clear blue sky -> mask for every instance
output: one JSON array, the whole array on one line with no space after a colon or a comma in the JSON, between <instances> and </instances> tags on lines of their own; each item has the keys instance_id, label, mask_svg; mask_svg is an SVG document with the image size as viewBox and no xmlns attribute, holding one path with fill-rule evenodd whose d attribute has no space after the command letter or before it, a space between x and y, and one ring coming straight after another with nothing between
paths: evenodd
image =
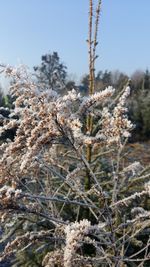
<instances>
[{"instance_id":1,"label":"clear blue sky","mask_svg":"<svg viewBox=\"0 0 150 267\"><path fill-rule=\"evenodd\" d=\"M66 64L69 73L74 75L78 79L88 71L88 57L86 40L88 32L88 0L0 0L0 62L7 63L14 65L19 63L23 63L31 67L40 63L41 55L50 52L57 51L61 59ZM102 0L102 7L99 34L98 38L99 42L98 52L99 56L97 63L97 70L119 70L130 74L137 69L143 69L150 68L150 0Z\"/></svg>"}]
</instances>

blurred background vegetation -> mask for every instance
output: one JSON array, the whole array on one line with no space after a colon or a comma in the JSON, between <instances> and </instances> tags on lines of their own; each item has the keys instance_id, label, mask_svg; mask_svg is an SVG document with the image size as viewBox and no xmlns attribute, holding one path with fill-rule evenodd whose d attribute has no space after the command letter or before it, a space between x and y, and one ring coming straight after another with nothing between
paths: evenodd
<instances>
[{"instance_id":1,"label":"blurred background vegetation","mask_svg":"<svg viewBox=\"0 0 150 267\"><path fill-rule=\"evenodd\" d=\"M148 69L144 70L136 70L132 73L130 77L126 74L118 70L111 71L107 70L103 71L99 70L96 74L96 91L102 90L111 84L116 90L116 94L120 93L123 88L127 83L129 81L131 89L131 95L128 101L128 115L131 120L134 123L135 127L132 133L132 137L129 141L133 143L134 142L148 141L150 137L150 77L150 73ZM89 78L87 73L81 79L78 85L74 80L69 78L67 71L67 67L61 61L57 52L53 52L41 56L41 65L33 67L33 74L38 86L40 86L46 90L48 89L52 89L56 90L59 94L65 94L69 90L74 89L78 90L81 94L86 95L88 94L88 88ZM9 90L7 88L3 88L0 85L0 114L7 117L9 114L9 109L13 109L13 103L14 99L8 94L3 93ZM4 115L3 107L8 108L8 110Z\"/></svg>"}]
</instances>

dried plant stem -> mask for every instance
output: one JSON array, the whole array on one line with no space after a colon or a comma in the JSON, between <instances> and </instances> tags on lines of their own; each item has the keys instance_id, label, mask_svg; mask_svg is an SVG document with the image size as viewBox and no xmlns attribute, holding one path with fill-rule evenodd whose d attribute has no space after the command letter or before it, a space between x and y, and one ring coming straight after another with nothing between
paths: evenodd
<instances>
[{"instance_id":1,"label":"dried plant stem","mask_svg":"<svg viewBox=\"0 0 150 267\"><path fill-rule=\"evenodd\" d=\"M95 55L96 51L96 47L98 43L97 40L98 25L99 21L100 8L101 4L101 0L98 1L97 9L96 10L96 14L94 36L94 40L92 40L93 24L93 1L91 0L89 2L89 32L88 43L89 63L89 95L92 95L95 91L95 63L96 57ZM93 118L90 113L87 116L87 126L86 124L87 131L90 136L92 135L93 123ZM89 143L86 148L86 157L89 164L91 163L92 157L92 147ZM89 190L91 187L91 179L89 171L87 169L85 184L85 190Z\"/></svg>"}]
</instances>

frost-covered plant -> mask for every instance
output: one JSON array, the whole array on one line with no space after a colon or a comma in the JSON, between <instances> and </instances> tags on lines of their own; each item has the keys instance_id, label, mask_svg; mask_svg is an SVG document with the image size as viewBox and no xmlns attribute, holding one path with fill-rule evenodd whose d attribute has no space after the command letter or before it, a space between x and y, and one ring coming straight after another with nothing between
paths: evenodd
<instances>
[{"instance_id":1,"label":"frost-covered plant","mask_svg":"<svg viewBox=\"0 0 150 267\"><path fill-rule=\"evenodd\" d=\"M89 85L89 96L84 97L74 90L70 91L63 96L52 90L44 90L37 85L29 72L24 67L14 68L7 66L2 66L2 70L7 76L14 78L10 90L15 99L13 112L0 129L1 133L13 127L17 128L14 140L8 140L0 146L1 155L0 168L0 199L1 225L7 234L1 241L5 246L1 254L1 260L17 252L28 251L43 255L43 266L49 267L54 266L129 266L133 263L137 266L143 266L148 260L149 254L149 240L144 231L149 231L150 221L150 212L145 209L145 204L150 194L150 190L148 181L150 176L149 168L143 168L140 163L136 162L124 167L123 154L125 145L133 127L127 116L126 100L131 89L126 85L118 99L113 97L115 89L110 86L104 90L94 93L94 63L96 58L95 51L97 43L97 30L101 0L98 3L96 17L94 40L92 41L93 2L90 0L89 29ZM18 119L12 119L15 113Z\"/></svg>"}]
</instances>

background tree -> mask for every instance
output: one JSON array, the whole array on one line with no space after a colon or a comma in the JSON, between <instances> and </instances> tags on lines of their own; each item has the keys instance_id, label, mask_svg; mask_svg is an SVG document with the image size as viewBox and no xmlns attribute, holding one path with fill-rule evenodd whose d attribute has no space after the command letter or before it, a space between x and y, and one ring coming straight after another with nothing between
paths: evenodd
<instances>
[{"instance_id":1,"label":"background tree","mask_svg":"<svg viewBox=\"0 0 150 267\"><path fill-rule=\"evenodd\" d=\"M126 73L121 72L118 70L114 71L112 71L111 74L111 84L116 88L117 92L120 92L124 86L126 83L127 85L127 83L129 79L128 75L124 74Z\"/></svg>"},{"instance_id":2,"label":"background tree","mask_svg":"<svg viewBox=\"0 0 150 267\"><path fill-rule=\"evenodd\" d=\"M89 75L87 74L85 74L82 78L80 82L79 89L81 93L86 95L87 94L88 94L89 80Z\"/></svg>"},{"instance_id":3,"label":"background tree","mask_svg":"<svg viewBox=\"0 0 150 267\"><path fill-rule=\"evenodd\" d=\"M0 86L0 106L2 106L3 98L3 93L1 85Z\"/></svg>"},{"instance_id":4,"label":"background tree","mask_svg":"<svg viewBox=\"0 0 150 267\"><path fill-rule=\"evenodd\" d=\"M100 70L101 71L98 71L95 77L95 90L98 91L102 90L111 84L111 72L107 70L104 71L104 72ZM85 93L83 94L88 94L89 80L89 76L90 75L86 74L82 77L81 82L81 84L79 88L81 92Z\"/></svg>"},{"instance_id":5,"label":"background tree","mask_svg":"<svg viewBox=\"0 0 150 267\"><path fill-rule=\"evenodd\" d=\"M129 101L129 114L131 119L135 124L135 128L133 134L132 140L135 141L147 140L150 136L150 119L149 121L150 113L150 74L148 70L144 71L146 72L139 71L135 71L131 77L132 85L132 91L131 98Z\"/></svg>"},{"instance_id":6,"label":"background tree","mask_svg":"<svg viewBox=\"0 0 150 267\"><path fill-rule=\"evenodd\" d=\"M40 85L41 86L45 89L59 90L64 88L66 80L67 73L66 71L67 67L61 62L57 52L53 52L52 54L46 54L41 57L41 59L42 61L40 66L35 66L34 69L37 80Z\"/></svg>"}]
</instances>

